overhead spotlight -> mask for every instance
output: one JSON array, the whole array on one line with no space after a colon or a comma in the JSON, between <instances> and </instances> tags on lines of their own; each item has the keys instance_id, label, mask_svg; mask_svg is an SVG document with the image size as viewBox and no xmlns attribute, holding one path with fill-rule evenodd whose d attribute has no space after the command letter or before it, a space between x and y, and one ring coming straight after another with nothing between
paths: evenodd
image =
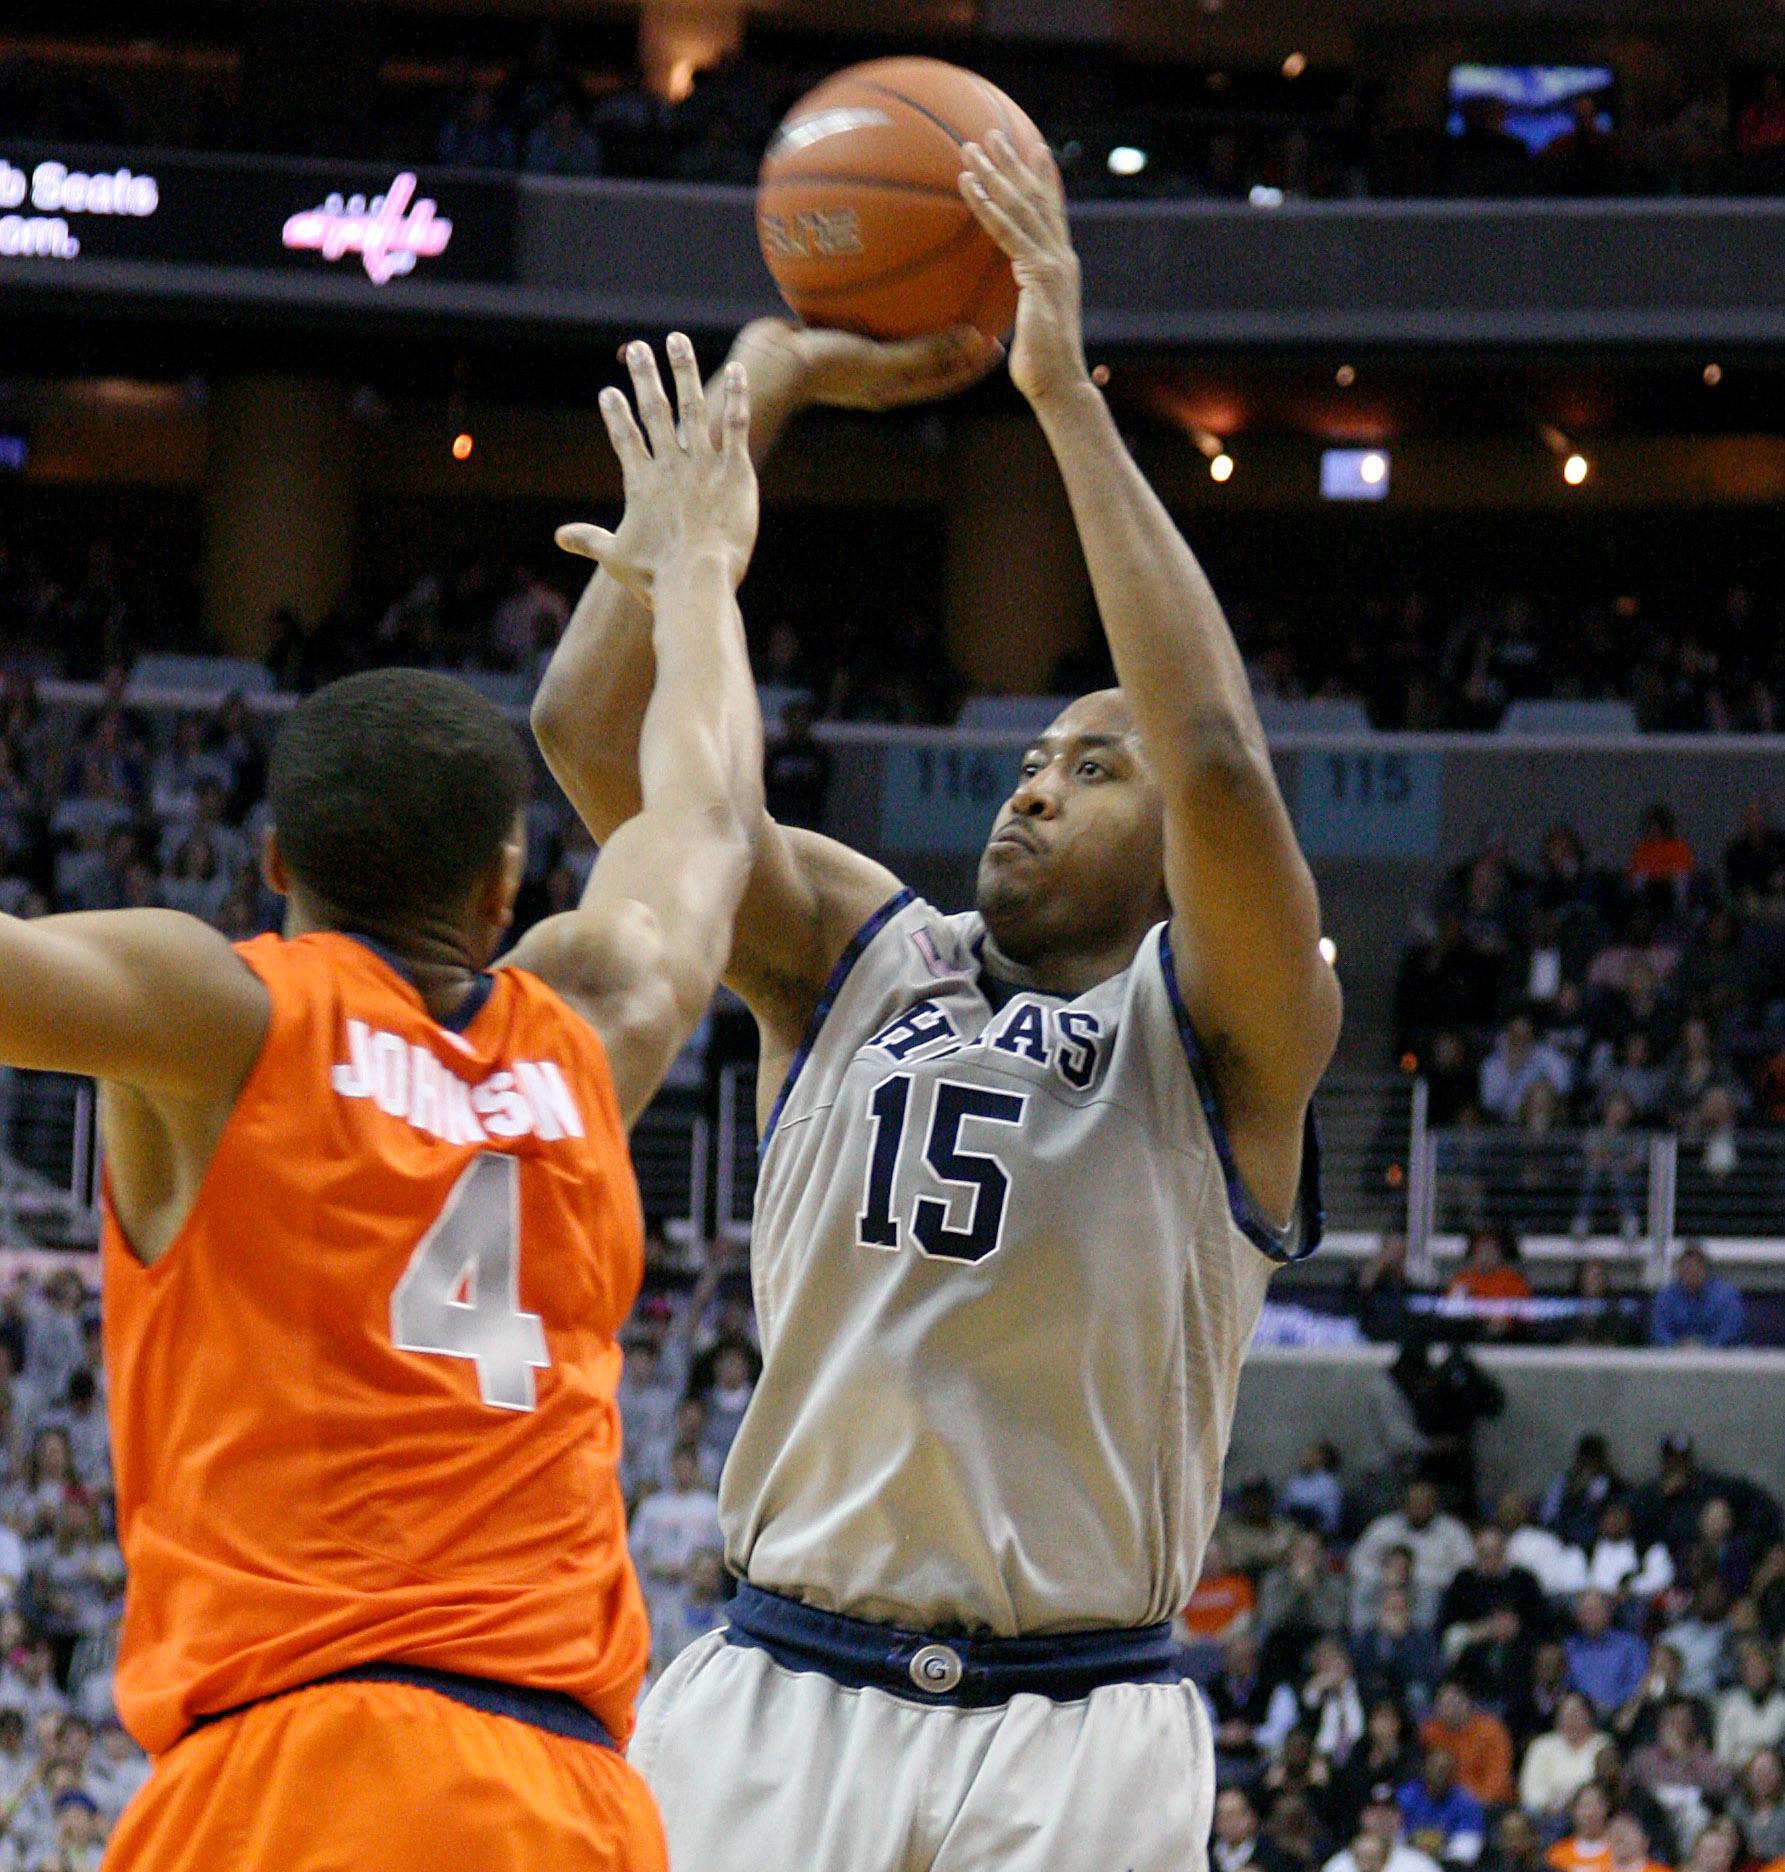
<instances>
[{"instance_id":1,"label":"overhead spotlight","mask_svg":"<svg viewBox=\"0 0 1785 1872\"><path fill-rule=\"evenodd\" d=\"M1254 184L1249 192L1248 200L1253 207L1274 209L1283 206L1284 194L1281 188L1265 184Z\"/></svg>"},{"instance_id":2,"label":"overhead spotlight","mask_svg":"<svg viewBox=\"0 0 1785 1872\"><path fill-rule=\"evenodd\" d=\"M1348 363L1340 365L1335 372L1335 383L1342 388L1350 388L1356 383L1357 373L1355 367Z\"/></svg>"},{"instance_id":3,"label":"overhead spotlight","mask_svg":"<svg viewBox=\"0 0 1785 1872\"><path fill-rule=\"evenodd\" d=\"M1336 943L1330 936L1322 936L1318 943L1318 950L1323 959L1330 965L1336 963L1337 951Z\"/></svg>"},{"instance_id":4,"label":"overhead spotlight","mask_svg":"<svg viewBox=\"0 0 1785 1872\"><path fill-rule=\"evenodd\" d=\"M1705 364L1702 374L1702 381L1708 387L1715 387L1721 383L1723 376L1722 366L1715 362Z\"/></svg>"},{"instance_id":5,"label":"overhead spotlight","mask_svg":"<svg viewBox=\"0 0 1785 1872\"><path fill-rule=\"evenodd\" d=\"M1125 177L1139 174L1146 168L1148 161L1147 153L1138 147L1127 145L1117 145L1110 150L1107 159L1107 166L1111 174Z\"/></svg>"},{"instance_id":6,"label":"overhead spotlight","mask_svg":"<svg viewBox=\"0 0 1785 1872\"><path fill-rule=\"evenodd\" d=\"M455 436L451 445L451 452L454 459L462 464L471 457L474 447L474 440L470 432L461 432Z\"/></svg>"},{"instance_id":7,"label":"overhead spotlight","mask_svg":"<svg viewBox=\"0 0 1785 1872\"><path fill-rule=\"evenodd\" d=\"M1372 451L1364 455L1358 466L1358 473L1363 483L1372 487L1379 486L1386 480L1388 472L1387 458L1382 454Z\"/></svg>"},{"instance_id":8,"label":"overhead spotlight","mask_svg":"<svg viewBox=\"0 0 1785 1872\"><path fill-rule=\"evenodd\" d=\"M1305 73L1308 63L1307 56L1302 52L1298 50L1289 53L1283 62L1282 71L1284 78L1292 80L1297 79Z\"/></svg>"},{"instance_id":9,"label":"overhead spotlight","mask_svg":"<svg viewBox=\"0 0 1785 1872\"><path fill-rule=\"evenodd\" d=\"M1209 463L1210 476L1216 483L1224 484L1232 478L1235 470L1235 463L1230 455L1223 451L1214 456Z\"/></svg>"},{"instance_id":10,"label":"overhead spotlight","mask_svg":"<svg viewBox=\"0 0 1785 1872\"><path fill-rule=\"evenodd\" d=\"M1568 456L1563 467L1563 475L1567 484L1572 487L1579 487L1588 479L1590 472L1590 463L1585 456L1577 452Z\"/></svg>"}]
</instances>

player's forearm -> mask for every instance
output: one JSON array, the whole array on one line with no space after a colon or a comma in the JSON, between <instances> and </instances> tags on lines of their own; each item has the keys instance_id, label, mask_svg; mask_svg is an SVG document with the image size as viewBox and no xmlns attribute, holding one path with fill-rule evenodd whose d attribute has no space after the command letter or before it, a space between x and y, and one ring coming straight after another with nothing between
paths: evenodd
<instances>
[{"instance_id":1,"label":"player's forearm","mask_svg":"<svg viewBox=\"0 0 1785 1872\"><path fill-rule=\"evenodd\" d=\"M1087 381L1040 402L1036 412L1062 473L1116 669L1154 763L1169 791L1205 763L1245 762L1270 775L1268 748L1239 651L1211 585L1169 514L1133 461L1101 393Z\"/></svg>"},{"instance_id":2,"label":"player's forearm","mask_svg":"<svg viewBox=\"0 0 1785 1872\"><path fill-rule=\"evenodd\" d=\"M638 776L643 812L690 812L705 816L721 831L737 825L752 841L763 811L762 724L730 567L718 554L694 553L677 558L659 577L651 638L655 679L638 734Z\"/></svg>"},{"instance_id":3,"label":"player's forearm","mask_svg":"<svg viewBox=\"0 0 1785 1872\"><path fill-rule=\"evenodd\" d=\"M579 600L537 692L532 709L532 727L548 766L593 835L602 841L640 809L639 767L640 735L654 677L650 610L617 580L599 569ZM759 468L766 462L789 421L805 403L806 365L772 320L745 327L730 355L746 367L751 403L750 455ZM709 387L714 408L719 406L717 375Z\"/></svg>"}]
</instances>

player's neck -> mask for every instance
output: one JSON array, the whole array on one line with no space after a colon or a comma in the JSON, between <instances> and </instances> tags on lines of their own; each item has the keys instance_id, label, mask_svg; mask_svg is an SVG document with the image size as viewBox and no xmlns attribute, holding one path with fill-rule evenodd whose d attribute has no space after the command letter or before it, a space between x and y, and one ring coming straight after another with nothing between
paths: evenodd
<instances>
[{"instance_id":1,"label":"player's neck","mask_svg":"<svg viewBox=\"0 0 1785 1872\"><path fill-rule=\"evenodd\" d=\"M1055 995L1077 997L1130 967L1139 948L1140 937L1125 937L1106 945L1032 956L1027 963L1018 963L1001 950L988 931L981 956L983 968L1002 983Z\"/></svg>"},{"instance_id":2,"label":"player's neck","mask_svg":"<svg viewBox=\"0 0 1785 1872\"><path fill-rule=\"evenodd\" d=\"M288 898L283 933L289 939L316 933L345 934L362 940L375 949L415 987L432 1019L443 1020L455 1013L482 973L482 966L465 932L443 921L420 924L383 924L348 918L326 906L313 904L296 893Z\"/></svg>"}]
</instances>

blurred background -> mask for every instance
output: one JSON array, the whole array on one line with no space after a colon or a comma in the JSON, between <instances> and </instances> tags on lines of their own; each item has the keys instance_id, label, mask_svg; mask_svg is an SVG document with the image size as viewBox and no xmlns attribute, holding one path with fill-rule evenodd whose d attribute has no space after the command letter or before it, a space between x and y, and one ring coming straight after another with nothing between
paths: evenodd
<instances>
[{"instance_id":1,"label":"blurred background","mask_svg":"<svg viewBox=\"0 0 1785 1872\"><path fill-rule=\"evenodd\" d=\"M1232 1802L1222 1872L1321 1863L1367 1825L1371 1780L1327 1721L1303 1644L1376 1610L1377 1577L1340 1559L1380 1513L1418 1560L1411 1628L1443 1647L1393 1694L1411 1726L1505 1593L1441 1622L1438 1602L1469 1545L1435 1560L1408 1483L1434 1481L1459 1529L1500 1520L1568 1551L1520 1613L1519 1662L1470 1683L1522 1750L1553 1717L1581 1584L1607 1585L1614 1630L1647 1647L1692 1620L1687 1696L1708 1747L1751 1640L1774 1665L1785 1623L1780 1376L1785 1370L1785 562L1785 3L1773 0L933 0L914 4L317 0L270 6L10 2L0 23L0 910L172 903L246 936L276 916L252 868L268 742L292 697L353 668L400 661L462 672L521 720L581 581L552 527L614 512L619 484L593 409L621 338L689 329L708 362L775 297L755 245L749 187L779 115L820 76L864 57L916 51L972 65L1021 101L1062 159L1084 262L1089 344L1133 448L1211 573L1246 656L1347 989L1347 1033L1321 1098L1330 1243L1278 1283L1245 1384L1232 1477L1254 1484L1185 1641L1207 1675L1248 1623L1272 1662L1228 1779L1249 1790L1256 1839ZM892 417L804 416L766 476L764 537L743 596L771 737L771 806L868 849L952 909L1028 734L1109 669L1057 474L1017 397L998 380L951 404ZM707 1494L755 1369L748 1278L754 1036L722 1001L636 1138L653 1242L629 1395L629 1477L664 1660L722 1607ZM90 1090L71 1081L0 1074L0 1346L10 1346L16 1651L49 1640L52 1691L101 1723L118 1576L107 1568L103 1436L61 1494L44 1484L37 1446L103 1378L82 1340L98 1171ZM1652 1858L1718 1872L1732 1814L1744 1863L1785 1855L1779 1787L1737 1812L1753 1753L1785 1737L1785 1693L1754 1677L1762 1724L1687 1778L1700 1804L1610 1800L1646 1816ZM87 1851L105 1823L45 1793L90 1788L93 1751L36 1691L13 1698L37 1722L34 1851ZM568 902L594 853L540 770L525 915ZM1587 1712L1627 1754L1648 1744L1677 1678L1643 1700L1629 1692ZM56 1540L94 1560L78 1614L48 1610ZM1340 1600L1264 1594L1296 1549ZM1550 1787L1528 1852L1579 1831ZM65 1493L92 1522L57 1534Z\"/></svg>"}]
</instances>

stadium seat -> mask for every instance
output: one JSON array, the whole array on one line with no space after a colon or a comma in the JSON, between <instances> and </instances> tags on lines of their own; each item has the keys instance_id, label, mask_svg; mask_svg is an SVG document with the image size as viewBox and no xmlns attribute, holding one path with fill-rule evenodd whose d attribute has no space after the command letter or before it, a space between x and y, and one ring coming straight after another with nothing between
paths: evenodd
<instances>
[{"instance_id":1,"label":"stadium seat","mask_svg":"<svg viewBox=\"0 0 1785 1872\"><path fill-rule=\"evenodd\" d=\"M531 703L534 685L528 676L520 672L484 670L456 670L449 673L501 708L525 709Z\"/></svg>"},{"instance_id":2,"label":"stadium seat","mask_svg":"<svg viewBox=\"0 0 1785 1872\"><path fill-rule=\"evenodd\" d=\"M246 658L200 655L148 654L139 658L131 671L130 687L140 689L196 691L223 696L236 693L261 694L273 692L276 686L272 674L263 664Z\"/></svg>"},{"instance_id":3,"label":"stadium seat","mask_svg":"<svg viewBox=\"0 0 1785 1872\"><path fill-rule=\"evenodd\" d=\"M1563 735L1589 737L1613 737L1638 734L1640 728L1632 705L1622 700L1563 700L1531 699L1510 703L1497 727L1500 735Z\"/></svg>"},{"instance_id":4,"label":"stadium seat","mask_svg":"<svg viewBox=\"0 0 1785 1872\"><path fill-rule=\"evenodd\" d=\"M1255 698L1261 722L1268 734L1364 735L1371 732L1371 725L1362 703L1352 698L1286 698L1263 696Z\"/></svg>"}]
</instances>

